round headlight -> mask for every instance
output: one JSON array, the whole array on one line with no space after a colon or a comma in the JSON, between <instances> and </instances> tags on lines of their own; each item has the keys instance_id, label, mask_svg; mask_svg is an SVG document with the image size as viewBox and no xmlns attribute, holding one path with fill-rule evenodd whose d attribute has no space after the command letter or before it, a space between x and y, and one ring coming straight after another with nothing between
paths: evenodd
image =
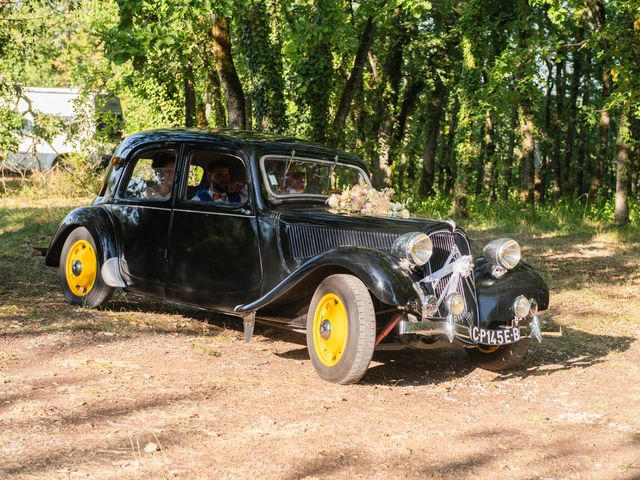
<instances>
[{"instance_id":1,"label":"round headlight","mask_svg":"<svg viewBox=\"0 0 640 480\"><path fill-rule=\"evenodd\" d=\"M395 255L401 259L407 259L413 264L417 266L421 266L427 263L433 252L433 246L431 240L426 234L418 232L412 232L400 236L396 241L393 248Z\"/></svg>"},{"instance_id":2,"label":"round headlight","mask_svg":"<svg viewBox=\"0 0 640 480\"><path fill-rule=\"evenodd\" d=\"M465 306L464 299L460 293L452 293L447 297L446 302L447 308L449 312L454 315L459 315L463 313Z\"/></svg>"},{"instance_id":3,"label":"round headlight","mask_svg":"<svg viewBox=\"0 0 640 480\"><path fill-rule=\"evenodd\" d=\"M521 258L521 250L519 245L515 240L508 238L502 238L493 241L486 245L483 251L486 258L491 264L508 269L514 268L519 262Z\"/></svg>"},{"instance_id":4,"label":"round headlight","mask_svg":"<svg viewBox=\"0 0 640 480\"><path fill-rule=\"evenodd\" d=\"M529 314L530 308L530 301L524 296L522 295L517 297L514 301L512 306L515 317L520 319L524 318Z\"/></svg>"}]
</instances>

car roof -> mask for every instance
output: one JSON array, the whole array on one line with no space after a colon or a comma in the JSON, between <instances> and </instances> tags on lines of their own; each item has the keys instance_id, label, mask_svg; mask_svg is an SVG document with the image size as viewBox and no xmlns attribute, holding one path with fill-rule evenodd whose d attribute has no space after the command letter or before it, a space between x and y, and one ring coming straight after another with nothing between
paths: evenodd
<instances>
[{"instance_id":1,"label":"car roof","mask_svg":"<svg viewBox=\"0 0 640 480\"><path fill-rule=\"evenodd\" d=\"M175 129L156 129L133 134L126 138L117 149L116 156L126 158L133 149L144 144L152 142L185 141L202 141L221 142L229 146L240 149L249 147L257 151L261 154L270 150L287 151L296 150L301 154L315 154L332 158L338 156L340 161L358 166L366 171L366 166L362 160L355 155L316 143L303 140L294 137L258 132L222 129L195 129L177 128Z\"/></svg>"}]
</instances>

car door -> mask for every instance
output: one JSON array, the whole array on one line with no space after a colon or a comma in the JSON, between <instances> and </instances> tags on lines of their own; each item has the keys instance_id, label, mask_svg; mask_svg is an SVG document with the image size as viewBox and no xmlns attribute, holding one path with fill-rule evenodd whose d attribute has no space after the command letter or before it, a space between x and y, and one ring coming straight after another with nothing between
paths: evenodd
<instances>
[{"instance_id":1,"label":"car door","mask_svg":"<svg viewBox=\"0 0 640 480\"><path fill-rule=\"evenodd\" d=\"M167 248L168 234L170 230L174 186L176 182L175 166L179 156L179 146L176 144L147 146L134 152L126 165L127 170L123 176L110 209L116 219L116 224L119 228L121 269L127 278L127 283L130 288L137 290L162 293L166 274Z\"/></svg>"},{"instance_id":2,"label":"car door","mask_svg":"<svg viewBox=\"0 0 640 480\"><path fill-rule=\"evenodd\" d=\"M167 285L168 293L178 300L222 311L230 311L236 305L258 297L262 279L262 274L258 238L257 219L253 211L253 202L250 194L251 184L246 162L231 150L219 145L207 144L192 144L185 147L185 174L175 202L169 250ZM215 163L228 165L231 186L226 200L213 200L208 192L210 188L207 169Z\"/></svg>"}]
</instances>

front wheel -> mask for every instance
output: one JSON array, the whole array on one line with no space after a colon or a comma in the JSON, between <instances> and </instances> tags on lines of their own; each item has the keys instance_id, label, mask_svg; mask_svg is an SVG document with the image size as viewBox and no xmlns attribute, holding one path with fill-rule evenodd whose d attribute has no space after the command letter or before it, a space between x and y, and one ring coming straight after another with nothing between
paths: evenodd
<instances>
[{"instance_id":1,"label":"front wheel","mask_svg":"<svg viewBox=\"0 0 640 480\"><path fill-rule=\"evenodd\" d=\"M372 358L375 345L376 324L374 307L369 291L362 281L353 275L337 274L328 277L318 286L311 301L307 317L306 339L310 357L315 370L322 379L333 383L348 384L357 382L364 376Z\"/></svg>"},{"instance_id":2,"label":"front wheel","mask_svg":"<svg viewBox=\"0 0 640 480\"><path fill-rule=\"evenodd\" d=\"M66 240L62 249L59 265L58 275L60 284L66 300L73 305L81 305L89 307L97 307L103 305L110 297L114 289L106 285L101 276L101 263L94 239L86 228L78 227L72 231Z\"/></svg>"},{"instance_id":3,"label":"front wheel","mask_svg":"<svg viewBox=\"0 0 640 480\"><path fill-rule=\"evenodd\" d=\"M472 362L482 369L496 372L511 369L520 365L530 346L531 342L531 338L524 338L515 343L501 346L485 346L479 345L473 348L467 348L466 351Z\"/></svg>"}]
</instances>

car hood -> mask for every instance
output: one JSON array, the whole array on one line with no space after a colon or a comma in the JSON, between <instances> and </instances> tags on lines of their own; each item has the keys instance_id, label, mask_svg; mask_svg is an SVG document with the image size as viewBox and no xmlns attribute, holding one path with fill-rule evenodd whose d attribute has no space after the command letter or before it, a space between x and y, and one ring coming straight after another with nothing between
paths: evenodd
<instances>
[{"instance_id":1,"label":"car hood","mask_svg":"<svg viewBox=\"0 0 640 480\"><path fill-rule=\"evenodd\" d=\"M452 232L456 225L450 221L446 222L417 217L404 218L390 217L377 217L354 214L340 214L331 212L327 207L307 205L303 207L279 207L272 214L277 218L279 239L285 263L288 267L292 268L321 253L340 246L358 246L390 252L395 240L404 233L419 231L427 233L442 230Z\"/></svg>"},{"instance_id":2,"label":"car hood","mask_svg":"<svg viewBox=\"0 0 640 480\"><path fill-rule=\"evenodd\" d=\"M454 227L453 222L436 220L418 216L412 216L408 218L392 217L379 217L356 214L344 214L332 212L328 207L313 205L315 206L295 207L286 206L275 209L274 213L278 218L281 226L291 225L317 227L317 226L340 229L352 229L376 231L382 231L398 235L414 231L420 231L428 233L432 231L445 229L451 231Z\"/></svg>"}]
</instances>

